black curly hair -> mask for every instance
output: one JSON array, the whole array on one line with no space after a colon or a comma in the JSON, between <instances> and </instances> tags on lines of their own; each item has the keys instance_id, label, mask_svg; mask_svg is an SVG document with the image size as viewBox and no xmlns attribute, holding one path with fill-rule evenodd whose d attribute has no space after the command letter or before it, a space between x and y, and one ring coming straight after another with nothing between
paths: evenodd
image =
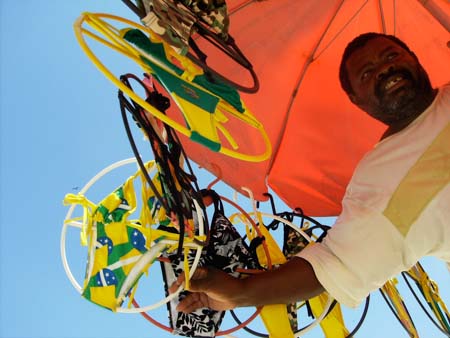
<instances>
[{"instance_id":1,"label":"black curly hair","mask_svg":"<svg viewBox=\"0 0 450 338\"><path fill-rule=\"evenodd\" d=\"M375 38L382 37L389 39L393 41L408 52L417 60L419 59L417 57L404 42L395 36L380 33L372 32L368 32L358 36L349 43L345 49L342 58L339 70L339 77L341 86L348 95L353 94L353 90L350 84L346 67L346 62L350 56L356 50L366 45L367 42Z\"/></svg>"}]
</instances>

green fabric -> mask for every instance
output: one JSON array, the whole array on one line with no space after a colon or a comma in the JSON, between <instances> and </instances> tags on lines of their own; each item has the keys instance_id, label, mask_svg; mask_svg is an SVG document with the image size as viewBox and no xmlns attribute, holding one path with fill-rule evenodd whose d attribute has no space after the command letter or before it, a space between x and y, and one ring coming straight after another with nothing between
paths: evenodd
<instances>
[{"instance_id":1,"label":"green fabric","mask_svg":"<svg viewBox=\"0 0 450 338\"><path fill-rule=\"evenodd\" d=\"M158 74L159 78L165 86L175 93L180 97L193 104L210 113L214 113L215 110L219 101L217 97L210 94L194 86L187 82L183 82L179 80L179 78L169 73L164 71L160 68L155 70Z\"/></svg>"},{"instance_id":2,"label":"green fabric","mask_svg":"<svg viewBox=\"0 0 450 338\"><path fill-rule=\"evenodd\" d=\"M206 88L220 97L225 101L231 104L238 112L243 113L245 110L243 106L238 93L237 90L221 81L217 79L214 79L215 82L211 82L206 76L207 75L201 74L203 75L196 76L193 82L205 88Z\"/></svg>"},{"instance_id":3,"label":"green fabric","mask_svg":"<svg viewBox=\"0 0 450 338\"><path fill-rule=\"evenodd\" d=\"M97 212L101 213L102 216L106 223L113 222L120 222L125 214L129 211L121 208L117 208L111 211L107 209L104 205L100 204L97 210ZM128 204L127 203L124 199L123 187L121 187L119 188L113 192L118 198L122 200L124 204Z\"/></svg>"},{"instance_id":4,"label":"green fabric","mask_svg":"<svg viewBox=\"0 0 450 338\"><path fill-rule=\"evenodd\" d=\"M126 243L121 243L116 245L115 244L113 249L109 255L107 264L110 265L120 261L122 257L129 253L133 248L133 246L128 242Z\"/></svg>"},{"instance_id":5,"label":"green fabric","mask_svg":"<svg viewBox=\"0 0 450 338\"><path fill-rule=\"evenodd\" d=\"M161 43L154 43L141 31L137 29L130 29L126 31L123 37L126 41L130 42L147 53L153 56L177 74L180 75L184 72L169 61L166 57L163 44ZM153 69L154 63L146 59L145 60Z\"/></svg>"},{"instance_id":6,"label":"green fabric","mask_svg":"<svg viewBox=\"0 0 450 338\"><path fill-rule=\"evenodd\" d=\"M118 283L115 290L116 297L118 296L121 288L125 281L127 276L121 267L113 271L116 277L117 277ZM82 294L82 296L89 300L91 300L91 295L90 288L93 287L100 287L102 286L98 286L96 276L93 276L89 281L87 286Z\"/></svg>"},{"instance_id":7,"label":"green fabric","mask_svg":"<svg viewBox=\"0 0 450 338\"><path fill-rule=\"evenodd\" d=\"M205 146L213 151L217 152L220 151L221 147L221 144L216 142L214 142L209 139L202 136L202 135L195 131L192 131L190 138L194 141L195 141Z\"/></svg>"},{"instance_id":8,"label":"green fabric","mask_svg":"<svg viewBox=\"0 0 450 338\"><path fill-rule=\"evenodd\" d=\"M119 295L121 289L128 277L128 271L132 268L135 263L125 261L129 258L139 259L147 250L147 240L139 228L127 223L127 217L133 207L133 200L126 200L133 197L134 191L129 191L125 193L123 185L100 202L92 217L95 221L96 235L94 241L89 244L95 247L93 256L88 258L93 261L93 272L89 279L85 281L85 285L82 296L100 306L113 310L121 304L115 304ZM102 251L102 255L97 255L98 250ZM86 274L86 279L89 272L87 269ZM137 278L133 283L137 283ZM88 264L88 268L92 265Z\"/></svg>"},{"instance_id":9,"label":"green fabric","mask_svg":"<svg viewBox=\"0 0 450 338\"><path fill-rule=\"evenodd\" d=\"M105 231L105 227L103 223L101 222L97 222L97 238L104 237L108 236L107 235ZM107 209L102 206L99 206L98 210L101 208Z\"/></svg>"},{"instance_id":10,"label":"green fabric","mask_svg":"<svg viewBox=\"0 0 450 338\"><path fill-rule=\"evenodd\" d=\"M137 29L129 29L124 35L124 39L153 56L180 76L184 71L171 63L166 57L162 43L154 43L141 31ZM233 106L238 111L242 113L244 109L241 102L240 97L236 89L217 79L213 82L209 81L205 75L199 75L194 78L193 82L204 88L206 88ZM155 72L157 77L172 91L180 95L180 93L169 86L174 84L173 83L167 84L164 81L164 77L167 82L167 76L162 75L167 72L148 59L143 57L143 59ZM175 79L179 82L182 82L177 78ZM187 82L182 83L186 84Z\"/></svg>"}]
</instances>

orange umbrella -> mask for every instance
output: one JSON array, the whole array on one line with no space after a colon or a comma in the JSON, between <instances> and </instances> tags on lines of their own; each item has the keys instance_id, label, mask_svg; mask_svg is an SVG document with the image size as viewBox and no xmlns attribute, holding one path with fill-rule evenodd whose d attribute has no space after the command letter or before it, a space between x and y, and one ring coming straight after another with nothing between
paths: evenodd
<instances>
[{"instance_id":1,"label":"orange umbrella","mask_svg":"<svg viewBox=\"0 0 450 338\"><path fill-rule=\"evenodd\" d=\"M339 214L341 207L340 203L355 166L365 152L377 142L385 127L351 104L339 84L338 71L341 56L347 43L361 33L372 31L395 35L407 43L419 58L428 72L434 86L439 86L450 80L450 2L446 0L425 1L409 0L319 0L265 0L259 1L227 0L230 17L230 32L245 55L252 63L260 82L260 90L254 94L241 94L242 99L253 113L264 125L273 146L271 159L258 163L246 162L215 153L181 136L185 148L190 158L234 188L239 189L244 186L252 190L257 200L264 200L269 187L291 208L301 207L306 214L317 216L331 216ZM198 39L197 43L208 55L208 65L237 82L251 85L252 79L245 70L210 45ZM242 124L231 121L225 125L233 135L239 135L238 142L244 152L260 153L262 145L255 131L242 129Z\"/></svg>"}]
</instances>

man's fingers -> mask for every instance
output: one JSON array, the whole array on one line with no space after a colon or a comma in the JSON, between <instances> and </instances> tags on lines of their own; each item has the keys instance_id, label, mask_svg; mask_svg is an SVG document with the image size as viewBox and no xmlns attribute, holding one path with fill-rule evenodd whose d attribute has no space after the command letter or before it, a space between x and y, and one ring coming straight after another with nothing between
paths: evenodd
<instances>
[{"instance_id":1,"label":"man's fingers","mask_svg":"<svg viewBox=\"0 0 450 338\"><path fill-rule=\"evenodd\" d=\"M208 307L208 300L207 296L203 293L191 293L186 296L183 300L177 307L177 311L188 313L192 312L199 308L206 307Z\"/></svg>"},{"instance_id":2,"label":"man's fingers","mask_svg":"<svg viewBox=\"0 0 450 338\"><path fill-rule=\"evenodd\" d=\"M169 293L171 294L176 292L183 283L185 279L184 274L180 274L177 279L169 288Z\"/></svg>"},{"instance_id":3,"label":"man's fingers","mask_svg":"<svg viewBox=\"0 0 450 338\"><path fill-rule=\"evenodd\" d=\"M189 291L195 292L204 291L204 287L206 279L208 276L209 272L208 268L202 267L198 267L200 268L197 268L192 277L190 281L190 284Z\"/></svg>"},{"instance_id":4,"label":"man's fingers","mask_svg":"<svg viewBox=\"0 0 450 338\"><path fill-rule=\"evenodd\" d=\"M204 267L198 267L195 271L191 279L192 280L197 280L202 279L207 277L208 273L208 268Z\"/></svg>"},{"instance_id":5,"label":"man's fingers","mask_svg":"<svg viewBox=\"0 0 450 338\"><path fill-rule=\"evenodd\" d=\"M196 270L190 281L190 287L188 291L193 291L181 300L177 307L177 311L188 313L200 308L207 307L219 311L231 309L236 307L235 303L229 299L233 299L233 290L241 291L238 280L230 276L223 271L212 268L201 267ZM222 282L226 286L223 288L218 287Z\"/></svg>"},{"instance_id":6,"label":"man's fingers","mask_svg":"<svg viewBox=\"0 0 450 338\"><path fill-rule=\"evenodd\" d=\"M207 277L208 273L208 269L203 267L198 267L195 271L190 281L190 286L189 291L200 291L202 284L201 280ZM185 281L185 277L184 273L181 273L178 277L176 281L169 287L169 293L173 293L177 292L180 286L183 285L184 281Z\"/></svg>"}]
</instances>

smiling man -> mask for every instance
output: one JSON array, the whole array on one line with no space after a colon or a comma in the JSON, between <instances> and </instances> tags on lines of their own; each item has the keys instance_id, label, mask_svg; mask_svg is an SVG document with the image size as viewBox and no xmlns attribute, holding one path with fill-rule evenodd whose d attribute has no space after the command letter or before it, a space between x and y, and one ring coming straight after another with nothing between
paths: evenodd
<instances>
[{"instance_id":1,"label":"smiling man","mask_svg":"<svg viewBox=\"0 0 450 338\"><path fill-rule=\"evenodd\" d=\"M416 118L430 105L438 91L433 88L426 72L419 62L415 54L400 40L393 36L386 35L381 36L377 33L368 33L361 36L349 44L343 56L340 71L340 78L342 86L348 95L351 101L371 116L389 126L385 137L402 129Z\"/></svg>"},{"instance_id":2,"label":"smiling man","mask_svg":"<svg viewBox=\"0 0 450 338\"><path fill-rule=\"evenodd\" d=\"M189 312L200 307L208 307L218 310L229 309L240 306L255 306L279 303L288 303L310 298L326 290L341 303L351 307L356 306L372 291L382 286L386 281L412 266L424 256L434 256L450 263L450 85L434 90L426 73L415 54L404 43L393 36L374 33L367 33L358 37L347 46L342 59L340 70L341 85L352 102L371 116L387 125L387 129L381 140L359 163L348 186L342 203L343 211L322 242L308 246L295 257L278 269L262 273L246 279L236 279L220 271L208 268L198 269L191 283L191 293L179 304L178 311Z\"/></svg>"}]
</instances>

